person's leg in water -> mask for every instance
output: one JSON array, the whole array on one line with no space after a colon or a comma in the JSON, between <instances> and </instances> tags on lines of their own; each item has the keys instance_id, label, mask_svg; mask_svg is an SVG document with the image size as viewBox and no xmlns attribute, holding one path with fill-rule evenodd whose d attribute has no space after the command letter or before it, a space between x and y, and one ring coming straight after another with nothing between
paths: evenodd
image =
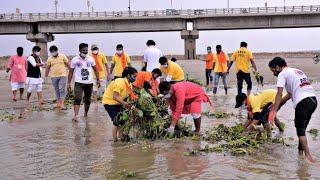
<instances>
[{"instance_id":1,"label":"person's leg in water","mask_svg":"<svg viewBox=\"0 0 320 180\"><path fill-rule=\"evenodd\" d=\"M220 73L219 72L215 72L214 81L213 94L216 94L217 92L219 81L220 77Z\"/></svg>"},{"instance_id":2,"label":"person's leg in water","mask_svg":"<svg viewBox=\"0 0 320 180\"><path fill-rule=\"evenodd\" d=\"M298 148L299 150L299 154L302 154L303 151L310 162L315 162L313 158L309 149L307 139L305 133L307 127L311 118L311 117L315 110L317 106L317 101L315 97L312 97L315 99L313 99L309 97L304 99L297 104L295 111L295 125L297 133L299 140L299 144Z\"/></svg>"},{"instance_id":3,"label":"person's leg in water","mask_svg":"<svg viewBox=\"0 0 320 180\"><path fill-rule=\"evenodd\" d=\"M76 122L78 121L78 117L80 106L82 100L83 88L81 83L77 83L77 81L74 86L74 96L75 94L74 102L74 118L72 120Z\"/></svg>"},{"instance_id":4,"label":"person's leg in water","mask_svg":"<svg viewBox=\"0 0 320 180\"><path fill-rule=\"evenodd\" d=\"M29 86L27 92L26 104L28 107L30 100L30 98L33 90L34 91L36 89L36 85L32 84L29 84Z\"/></svg>"},{"instance_id":5,"label":"person's leg in water","mask_svg":"<svg viewBox=\"0 0 320 180\"><path fill-rule=\"evenodd\" d=\"M51 77L52 85L54 88L56 96L57 102L56 108L60 108L61 104L61 102L59 98L59 88L58 83L59 85L59 79L57 77L53 77L52 79Z\"/></svg>"},{"instance_id":6,"label":"person's leg in water","mask_svg":"<svg viewBox=\"0 0 320 180\"><path fill-rule=\"evenodd\" d=\"M194 133L197 135L201 134L200 133L201 125L201 114L195 113L193 113L191 114L194 120L195 129Z\"/></svg>"},{"instance_id":7,"label":"person's leg in water","mask_svg":"<svg viewBox=\"0 0 320 180\"><path fill-rule=\"evenodd\" d=\"M66 109L65 105L66 89L66 82L67 78L65 77L60 77L60 80L58 84L59 91L60 107L62 109Z\"/></svg>"},{"instance_id":8,"label":"person's leg in water","mask_svg":"<svg viewBox=\"0 0 320 180\"><path fill-rule=\"evenodd\" d=\"M12 100L15 101L17 101L16 96L17 92L18 84L17 82L12 82L11 84L13 96Z\"/></svg>"},{"instance_id":9,"label":"person's leg in water","mask_svg":"<svg viewBox=\"0 0 320 180\"><path fill-rule=\"evenodd\" d=\"M241 94L242 93L243 83L244 78L243 77L243 73L240 69L240 71L238 71L237 76L237 88L238 94Z\"/></svg>"},{"instance_id":10,"label":"person's leg in water","mask_svg":"<svg viewBox=\"0 0 320 180\"><path fill-rule=\"evenodd\" d=\"M205 69L206 85L206 89L210 88L209 87L209 82L210 78L209 69Z\"/></svg>"},{"instance_id":11,"label":"person's leg in water","mask_svg":"<svg viewBox=\"0 0 320 180\"><path fill-rule=\"evenodd\" d=\"M252 82L251 78L250 73L244 73L244 79L247 85L247 96L249 96L251 92L252 86Z\"/></svg>"},{"instance_id":12,"label":"person's leg in water","mask_svg":"<svg viewBox=\"0 0 320 180\"><path fill-rule=\"evenodd\" d=\"M44 102L43 102L42 87L42 83L39 84L38 83L36 88L37 88L38 103L40 110L43 106Z\"/></svg>"},{"instance_id":13,"label":"person's leg in water","mask_svg":"<svg viewBox=\"0 0 320 180\"><path fill-rule=\"evenodd\" d=\"M210 81L209 90L212 90L213 88L213 82L212 69L210 69L209 72Z\"/></svg>"},{"instance_id":14,"label":"person's leg in water","mask_svg":"<svg viewBox=\"0 0 320 180\"><path fill-rule=\"evenodd\" d=\"M24 91L24 87L19 89L20 91L20 100L25 100L23 97Z\"/></svg>"},{"instance_id":15,"label":"person's leg in water","mask_svg":"<svg viewBox=\"0 0 320 180\"><path fill-rule=\"evenodd\" d=\"M90 109L91 100L91 96L93 87L93 84L85 84L83 90L84 88L84 104L85 102L84 111L84 117L87 117L89 109Z\"/></svg>"},{"instance_id":16,"label":"person's leg in water","mask_svg":"<svg viewBox=\"0 0 320 180\"><path fill-rule=\"evenodd\" d=\"M221 75L224 87L225 93L226 96L227 94L227 87L228 89L227 84L226 76L227 78L226 73L224 73Z\"/></svg>"}]
</instances>

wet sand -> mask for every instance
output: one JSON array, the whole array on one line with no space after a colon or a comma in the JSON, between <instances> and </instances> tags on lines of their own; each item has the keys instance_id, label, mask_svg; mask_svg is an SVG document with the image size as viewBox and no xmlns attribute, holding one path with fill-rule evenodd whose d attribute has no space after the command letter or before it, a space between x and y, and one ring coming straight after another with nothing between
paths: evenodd
<instances>
[{"instance_id":1,"label":"wet sand","mask_svg":"<svg viewBox=\"0 0 320 180\"><path fill-rule=\"evenodd\" d=\"M25 110L23 101L11 102L11 92L6 73L2 71L0 80L1 86L0 102L1 112L7 111L15 117L13 121L0 122L0 169L1 179L118 179L122 177L117 173L123 170L136 172L134 179L262 179L316 179L320 177L320 153L318 149L320 145L320 136L314 137L307 133L310 149L317 163L313 164L309 163L304 156L299 156L297 149L297 139L293 120L294 112L292 103L288 102L279 112L279 117L286 125L285 132L281 135L277 130L273 130L273 136L281 136L285 138L294 137L293 141L286 140L290 146L284 146L276 144L267 144L261 147L251 155L243 156L233 156L227 153L203 153L199 156L191 157L183 156L184 152L204 146L206 142L186 138L164 141L145 141L138 143L113 143L111 135L112 122L101 104L98 111L91 109L87 119L82 116L83 112L81 107L81 117L79 123L72 123L73 110L61 111L53 111L29 112ZM218 111L233 112L236 116L229 119L212 119L204 118L202 125L203 130L222 123L230 125L244 121L245 113L242 109L234 109L236 89L231 87L228 96L223 95L223 89L219 89L218 95L214 96L209 92L210 97ZM289 66L298 67L307 73L311 80L319 81L318 65L313 64L312 59L300 58L294 58L288 61ZM191 77L200 79L204 82L204 75L203 70L204 62L192 61L177 61ZM276 79L272 75L267 66L269 59L258 59L257 64L258 68L265 78L267 82L274 83ZM308 129L313 128L320 129L320 112L318 107L311 120ZM44 99L54 99L53 89L48 80L44 87ZM320 83L313 84L318 99L320 99ZM230 73L229 83L234 87L234 73ZM265 86L264 89L276 87L271 84ZM203 105L204 112L208 110L208 105ZM47 103L45 107L49 108L55 105ZM192 118L188 117L188 123L192 124ZM138 67L140 63L135 61L134 66ZM35 102L35 93L31 97Z\"/></svg>"}]
</instances>

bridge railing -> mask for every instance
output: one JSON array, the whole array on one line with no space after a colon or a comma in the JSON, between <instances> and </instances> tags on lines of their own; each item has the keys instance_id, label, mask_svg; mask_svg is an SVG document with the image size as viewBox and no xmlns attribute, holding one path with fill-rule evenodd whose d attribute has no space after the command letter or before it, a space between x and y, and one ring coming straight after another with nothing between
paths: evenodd
<instances>
[{"instance_id":1,"label":"bridge railing","mask_svg":"<svg viewBox=\"0 0 320 180\"><path fill-rule=\"evenodd\" d=\"M279 13L298 13L305 12L303 13L312 12L320 12L320 5L315 5L311 6L296 6L274 7L265 7L243 8L234 8L226 9L228 8L220 9L196 9L180 10L170 9L164 10L142 11L123 11L101 12L77 12L55 13L20 13L4 14L0 14L0 21L3 20L41 20L64 19L69 19L88 18L92 19L107 18L135 17L162 17L197 16L204 16L209 15L213 16L215 15L220 16L218 15L251 14Z\"/></svg>"}]
</instances>

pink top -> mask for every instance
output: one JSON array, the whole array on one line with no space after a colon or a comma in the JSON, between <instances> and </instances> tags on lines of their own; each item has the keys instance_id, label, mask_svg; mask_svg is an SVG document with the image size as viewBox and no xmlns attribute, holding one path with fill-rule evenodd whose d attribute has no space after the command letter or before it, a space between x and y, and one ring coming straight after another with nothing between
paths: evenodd
<instances>
[{"instance_id":1,"label":"pink top","mask_svg":"<svg viewBox=\"0 0 320 180\"><path fill-rule=\"evenodd\" d=\"M13 55L10 59L7 67L11 69L10 82L24 82L26 81L27 71L27 58L24 56Z\"/></svg>"},{"instance_id":2,"label":"pink top","mask_svg":"<svg viewBox=\"0 0 320 180\"><path fill-rule=\"evenodd\" d=\"M180 118L181 114L201 113L201 103L204 102L209 102L211 106L213 106L207 95L203 89L199 85L186 81L182 81L184 82L179 82L173 85L172 86L173 93L171 97L167 99L167 101L170 105L170 109L173 111L172 116L173 119L177 120Z\"/></svg>"}]
</instances>

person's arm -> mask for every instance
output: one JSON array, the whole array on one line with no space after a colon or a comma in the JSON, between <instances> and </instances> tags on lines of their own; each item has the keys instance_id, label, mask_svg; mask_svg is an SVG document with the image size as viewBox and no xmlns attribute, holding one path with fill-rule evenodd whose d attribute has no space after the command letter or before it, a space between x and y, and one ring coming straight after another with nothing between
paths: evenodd
<instances>
[{"instance_id":1,"label":"person's arm","mask_svg":"<svg viewBox=\"0 0 320 180\"><path fill-rule=\"evenodd\" d=\"M28 57L28 62L30 62L30 64L34 67L41 67L44 65L41 63L36 63L35 59L31 56Z\"/></svg>"},{"instance_id":2,"label":"person's arm","mask_svg":"<svg viewBox=\"0 0 320 180\"><path fill-rule=\"evenodd\" d=\"M274 110L274 114L271 120L273 123L274 121L274 119L279 108L280 104L282 100L282 96L283 90L285 88L281 87L278 87L277 90L277 92L275 100L274 107L273 106Z\"/></svg>"},{"instance_id":3,"label":"person's arm","mask_svg":"<svg viewBox=\"0 0 320 180\"><path fill-rule=\"evenodd\" d=\"M233 61L230 61L230 63L228 63L227 75L228 73L229 75L229 71L233 64Z\"/></svg>"},{"instance_id":4,"label":"person's arm","mask_svg":"<svg viewBox=\"0 0 320 180\"><path fill-rule=\"evenodd\" d=\"M113 72L113 70L115 66L114 62L113 64L112 62L110 70L110 74L114 73Z\"/></svg>"},{"instance_id":5,"label":"person's arm","mask_svg":"<svg viewBox=\"0 0 320 180\"><path fill-rule=\"evenodd\" d=\"M122 105L126 107L129 107L131 105L127 102L126 102L119 97L119 93L115 91L113 93L113 99Z\"/></svg>"},{"instance_id":6,"label":"person's arm","mask_svg":"<svg viewBox=\"0 0 320 180\"><path fill-rule=\"evenodd\" d=\"M100 86L99 73L95 65L93 66L92 67L96 76L96 82L98 89Z\"/></svg>"},{"instance_id":7,"label":"person's arm","mask_svg":"<svg viewBox=\"0 0 320 180\"><path fill-rule=\"evenodd\" d=\"M10 57L7 67L6 72L8 73L10 71L12 67L14 62L12 57Z\"/></svg>"},{"instance_id":8,"label":"person's arm","mask_svg":"<svg viewBox=\"0 0 320 180\"><path fill-rule=\"evenodd\" d=\"M48 77L51 66L52 65L49 65L47 64L45 72L45 77Z\"/></svg>"},{"instance_id":9,"label":"person's arm","mask_svg":"<svg viewBox=\"0 0 320 180\"><path fill-rule=\"evenodd\" d=\"M69 70L68 78L67 85L67 90L70 91L71 91L71 85L70 84L73 77L74 69L72 66Z\"/></svg>"},{"instance_id":10,"label":"person's arm","mask_svg":"<svg viewBox=\"0 0 320 180\"><path fill-rule=\"evenodd\" d=\"M257 71L257 68L255 63L253 59L250 59L250 61L255 71Z\"/></svg>"},{"instance_id":11,"label":"person's arm","mask_svg":"<svg viewBox=\"0 0 320 180\"><path fill-rule=\"evenodd\" d=\"M148 93L152 95L152 87L148 81L144 81L144 88Z\"/></svg>"}]
</instances>

